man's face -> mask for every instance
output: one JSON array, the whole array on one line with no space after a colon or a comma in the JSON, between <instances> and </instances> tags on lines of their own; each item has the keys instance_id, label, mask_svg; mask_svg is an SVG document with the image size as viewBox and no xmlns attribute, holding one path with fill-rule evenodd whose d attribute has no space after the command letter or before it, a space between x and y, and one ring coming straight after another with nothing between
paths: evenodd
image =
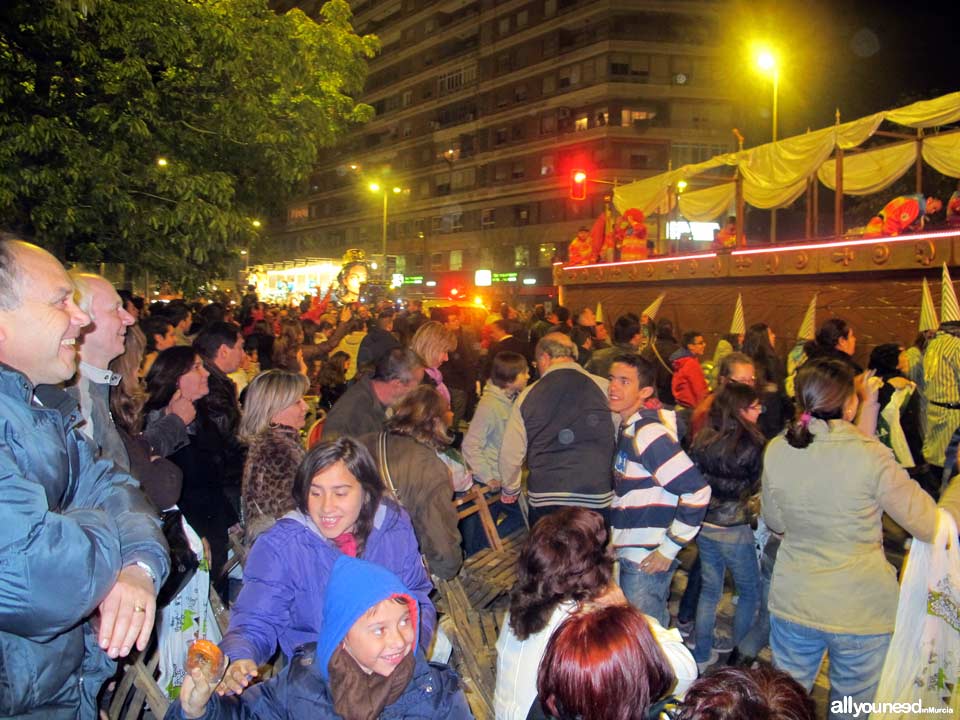
<instances>
[{"instance_id":1,"label":"man's face","mask_svg":"<svg viewBox=\"0 0 960 720\"><path fill-rule=\"evenodd\" d=\"M447 316L445 323L446 328L453 332L458 332L461 326L459 315L451 314Z\"/></svg>"},{"instance_id":2,"label":"man's face","mask_svg":"<svg viewBox=\"0 0 960 720\"><path fill-rule=\"evenodd\" d=\"M176 338L173 326L168 324L166 333L162 336L158 334L154 335L155 346L158 352L161 352L174 346L176 342Z\"/></svg>"},{"instance_id":3,"label":"man's face","mask_svg":"<svg viewBox=\"0 0 960 720\"><path fill-rule=\"evenodd\" d=\"M87 327L82 335L82 356L85 361L104 370L109 362L124 352L124 341L128 327L134 323L135 319L123 306L123 302L111 284L102 278L91 278L88 282L91 294L90 305L93 322Z\"/></svg>"},{"instance_id":4,"label":"man's face","mask_svg":"<svg viewBox=\"0 0 960 720\"><path fill-rule=\"evenodd\" d=\"M555 312L552 312L547 315L546 319L549 324L554 325L559 324L559 319Z\"/></svg>"},{"instance_id":5,"label":"man's face","mask_svg":"<svg viewBox=\"0 0 960 720\"><path fill-rule=\"evenodd\" d=\"M611 365L609 373L608 402L611 411L620 414L625 421L641 408L646 400L653 394L653 387L640 388L637 369L631 365L616 362Z\"/></svg>"},{"instance_id":6,"label":"man's face","mask_svg":"<svg viewBox=\"0 0 960 720\"><path fill-rule=\"evenodd\" d=\"M82 328L89 323L89 316L78 308L74 301L74 287L62 265L50 254L38 247L27 244L16 244L11 247L19 270L22 302L20 307L10 310L0 310L0 361L24 373L33 384L56 384L70 379L76 372L76 352L75 342Z\"/></svg>"},{"instance_id":7,"label":"man's face","mask_svg":"<svg viewBox=\"0 0 960 720\"><path fill-rule=\"evenodd\" d=\"M692 343L687 346L688 350L695 356L700 357L705 353L706 343L702 336L697 336Z\"/></svg>"},{"instance_id":8,"label":"man's face","mask_svg":"<svg viewBox=\"0 0 960 720\"><path fill-rule=\"evenodd\" d=\"M596 319L594 313L591 309L584 309L580 314L578 320L578 324L584 327L592 327L596 325Z\"/></svg>"},{"instance_id":9,"label":"man's face","mask_svg":"<svg viewBox=\"0 0 960 720\"><path fill-rule=\"evenodd\" d=\"M240 335L238 335L232 347L225 344L220 346L215 363L220 370L226 374L233 373L239 369L243 361L244 352L243 347L243 341Z\"/></svg>"},{"instance_id":10,"label":"man's face","mask_svg":"<svg viewBox=\"0 0 960 720\"><path fill-rule=\"evenodd\" d=\"M407 382L402 382L399 380L394 380L390 381L391 392L390 405L396 404L419 385L421 384L425 373L424 368L418 366L411 374L411 379Z\"/></svg>"}]
</instances>

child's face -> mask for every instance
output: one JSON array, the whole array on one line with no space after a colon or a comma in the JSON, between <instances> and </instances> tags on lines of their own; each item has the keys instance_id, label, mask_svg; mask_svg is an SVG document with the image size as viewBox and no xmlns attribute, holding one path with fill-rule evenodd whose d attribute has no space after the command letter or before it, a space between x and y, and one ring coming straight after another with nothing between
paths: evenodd
<instances>
[{"instance_id":1,"label":"child's face","mask_svg":"<svg viewBox=\"0 0 960 720\"><path fill-rule=\"evenodd\" d=\"M415 638L415 631L407 603L388 598L374 606L354 624L344 639L344 647L366 673L374 672L388 678L396 669L402 660L412 651Z\"/></svg>"}]
</instances>

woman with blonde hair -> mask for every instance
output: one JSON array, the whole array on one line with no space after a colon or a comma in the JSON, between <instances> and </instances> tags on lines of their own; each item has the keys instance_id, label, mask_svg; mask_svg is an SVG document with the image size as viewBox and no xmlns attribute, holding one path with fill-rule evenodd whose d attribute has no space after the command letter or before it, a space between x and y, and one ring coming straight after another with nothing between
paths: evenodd
<instances>
[{"instance_id":1,"label":"woman with blonde hair","mask_svg":"<svg viewBox=\"0 0 960 720\"><path fill-rule=\"evenodd\" d=\"M449 391L438 368L448 359L448 353L456 349L457 341L455 334L438 321L429 321L420 326L411 340L410 348L423 359L425 366L424 384L435 386L449 407L451 399Z\"/></svg>"},{"instance_id":2,"label":"woman with blonde hair","mask_svg":"<svg viewBox=\"0 0 960 720\"><path fill-rule=\"evenodd\" d=\"M369 448L379 468L387 489L408 511L422 551L432 572L443 579L449 579L456 575L462 562L461 537L458 527L458 516L452 504L454 488L450 470L440 455L450 442L445 417L448 407L436 388L420 384L398 403L384 431L363 436L360 440Z\"/></svg>"},{"instance_id":3,"label":"woman with blonde hair","mask_svg":"<svg viewBox=\"0 0 960 720\"><path fill-rule=\"evenodd\" d=\"M303 398L308 386L307 377L298 373L275 369L262 373L253 379L247 388L243 416L239 428L239 435L248 445L242 481L242 503L247 544L251 544L259 534L273 525L277 519L296 507L291 489L296 471L305 454L299 434L304 425L308 408Z\"/></svg>"}]
</instances>

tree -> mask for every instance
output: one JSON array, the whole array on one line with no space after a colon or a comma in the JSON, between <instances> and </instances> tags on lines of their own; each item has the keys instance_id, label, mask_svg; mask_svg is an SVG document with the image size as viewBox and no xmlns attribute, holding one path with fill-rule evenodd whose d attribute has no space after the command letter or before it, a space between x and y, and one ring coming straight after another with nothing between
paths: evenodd
<instances>
[{"instance_id":1,"label":"tree","mask_svg":"<svg viewBox=\"0 0 960 720\"><path fill-rule=\"evenodd\" d=\"M66 260L124 262L189 288L218 275L230 259L256 239L252 219L277 211L308 175L322 149L333 145L348 129L372 117L372 108L354 100L366 76L366 61L380 48L376 37L355 35L346 0L328 0L316 22L296 9L276 15L263 0L106 0L46 3L15 0L0 17L0 224L31 234Z\"/></svg>"}]
</instances>

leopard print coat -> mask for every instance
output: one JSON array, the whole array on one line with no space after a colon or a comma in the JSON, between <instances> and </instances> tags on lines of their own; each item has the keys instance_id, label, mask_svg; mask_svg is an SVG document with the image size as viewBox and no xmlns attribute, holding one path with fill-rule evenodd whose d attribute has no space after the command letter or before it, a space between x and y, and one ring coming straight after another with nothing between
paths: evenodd
<instances>
[{"instance_id":1,"label":"leopard print coat","mask_svg":"<svg viewBox=\"0 0 960 720\"><path fill-rule=\"evenodd\" d=\"M242 496L244 512L245 541L249 546L258 535L273 525L277 520L296 506L291 492L296 471L305 454L298 430L286 426L272 425L256 436L249 446L243 473Z\"/></svg>"}]
</instances>

